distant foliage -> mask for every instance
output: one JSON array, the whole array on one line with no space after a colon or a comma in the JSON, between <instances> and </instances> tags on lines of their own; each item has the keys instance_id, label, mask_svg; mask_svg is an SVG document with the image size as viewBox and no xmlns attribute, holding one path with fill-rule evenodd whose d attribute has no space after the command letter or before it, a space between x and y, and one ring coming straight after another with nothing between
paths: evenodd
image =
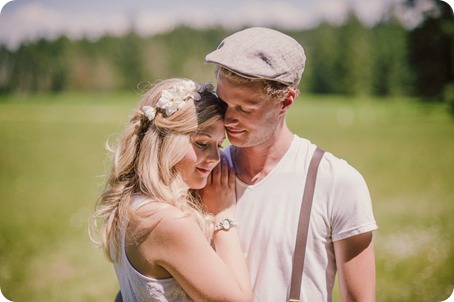
<instances>
[{"instance_id":1,"label":"distant foliage","mask_svg":"<svg viewBox=\"0 0 454 302\"><path fill-rule=\"evenodd\" d=\"M454 102L452 94L452 86L454 86L454 18L453 11L449 5L442 1L437 1L438 10L437 14L431 14L427 16L423 24L409 33L409 51L410 49L409 63L412 67L414 72L414 91L416 94L432 100L442 100Z\"/></svg>"},{"instance_id":2,"label":"distant foliage","mask_svg":"<svg viewBox=\"0 0 454 302\"><path fill-rule=\"evenodd\" d=\"M454 15L444 6L440 6L438 11L427 15L425 20L416 28L408 31L396 18L387 17L372 27L365 27L352 12L341 26L324 23L313 29L294 31L283 31L291 35L303 45L307 53L307 64L300 89L309 92L327 94L391 96L413 95L432 100L444 101L453 104L454 70ZM195 29L183 26L169 32L149 37L140 36L132 30L122 37L104 36L95 41L86 39L70 40L64 36L52 41L42 40L22 44L18 49L10 50L0 45L0 93L81 90L112 91L117 90L138 90L143 84L172 76L189 77L199 81L213 80L213 66L204 63L205 55L216 47L224 37L232 32L223 28Z\"/></svg>"}]
</instances>

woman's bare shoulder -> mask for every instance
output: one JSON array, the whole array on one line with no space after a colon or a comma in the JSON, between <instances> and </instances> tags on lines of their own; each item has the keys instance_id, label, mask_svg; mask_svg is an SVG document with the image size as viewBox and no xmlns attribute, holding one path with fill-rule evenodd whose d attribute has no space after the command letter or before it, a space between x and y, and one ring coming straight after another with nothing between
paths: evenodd
<instances>
[{"instance_id":1,"label":"woman's bare shoulder","mask_svg":"<svg viewBox=\"0 0 454 302\"><path fill-rule=\"evenodd\" d=\"M135 238L140 237L144 239L149 238L150 233L153 233L152 238L156 239L163 236L176 239L181 236L184 236L185 232L182 230L191 231L189 230L199 229L195 221L192 217L175 206L161 202L150 202L145 204L136 210L137 217L132 221L128 227L129 231Z\"/></svg>"}]
</instances>

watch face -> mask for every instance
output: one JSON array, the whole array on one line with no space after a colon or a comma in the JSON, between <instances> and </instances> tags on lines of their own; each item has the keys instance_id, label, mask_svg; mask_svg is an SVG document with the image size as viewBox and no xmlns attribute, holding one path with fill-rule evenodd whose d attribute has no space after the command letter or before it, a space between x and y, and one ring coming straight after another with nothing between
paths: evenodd
<instances>
[{"instance_id":1,"label":"watch face","mask_svg":"<svg viewBox=\"0 0 454 302\"><path fill-rule=\"evenodd\" d=\"M227 220L223 220L222 223L222 225L223 229L228 230L230 229L230 221L226 219Z\"/></svg>"}]
</instances>

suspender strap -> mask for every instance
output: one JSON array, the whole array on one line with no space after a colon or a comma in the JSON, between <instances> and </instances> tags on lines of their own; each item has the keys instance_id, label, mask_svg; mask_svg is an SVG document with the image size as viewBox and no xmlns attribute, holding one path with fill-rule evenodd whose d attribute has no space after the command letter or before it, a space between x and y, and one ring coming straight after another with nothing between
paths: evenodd
<instances>
[{"instance_id":1,"label":"suspender strap","mask_svg":"<svg viewBox=\"0 0 454 302\"><path fill-rule=\"evenodd\" d=\"M293 257L293 266L290 291L289 302L298 302L300 298L300 294L302 279L306 247L310 216L318 168L320 162L324 153L323 149L317 148L313 155L310 163L305 185L301 208L297 232L296 243Z\"/></svg>"}]
</instances>

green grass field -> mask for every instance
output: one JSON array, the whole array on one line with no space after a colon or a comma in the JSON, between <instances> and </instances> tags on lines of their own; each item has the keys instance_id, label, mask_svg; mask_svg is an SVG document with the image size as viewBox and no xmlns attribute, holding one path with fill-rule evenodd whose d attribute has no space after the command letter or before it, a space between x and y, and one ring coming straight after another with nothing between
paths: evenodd
<instances>
[{"instance_id":1,"label":"green grass field","mask_svg":"<svg viewBox=\"0 0 454 302\"><path fill-rule=\"evenodd\" d=\"M16 96L0 97L0 287L3 294L11 301L112 301L118 287L113 269L100 250L91 243L87 234L87 221L104 183L104 175L109 166L104 148L107 139L120 131L138 97L133 94L64 94L58 95ZM452 220L454 212L454 120L443 105L424 105L411 100L395 99L349 99L303 95L289 112L288 123L292 130L351 163L366 177L373 199L375 213L380 229L375 234L377 273L377 301L443 301L452 292L454 284L454 224ZM340 301L336 292L335 301Z\"/></svg>"}]
</instances>

